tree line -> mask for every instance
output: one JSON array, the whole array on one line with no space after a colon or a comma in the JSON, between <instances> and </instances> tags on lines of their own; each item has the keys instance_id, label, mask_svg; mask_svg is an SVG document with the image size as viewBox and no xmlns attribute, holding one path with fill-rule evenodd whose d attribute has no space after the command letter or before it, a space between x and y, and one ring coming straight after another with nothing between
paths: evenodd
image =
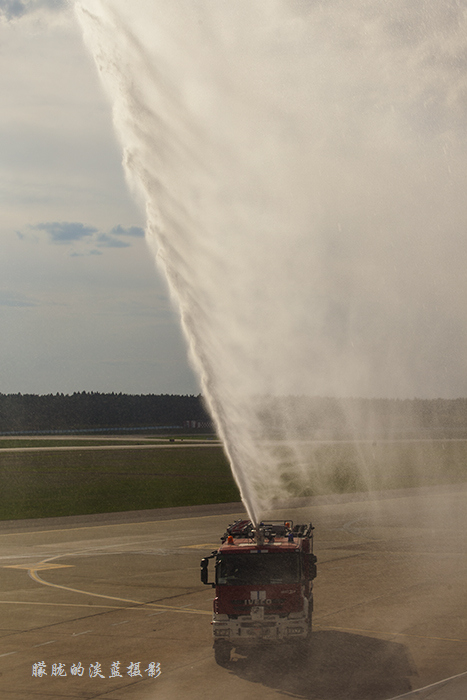
<instances>
[{"instance_id":1,"label":"tree line","mask_svg":"<svg viewBox=\"0 0 467 700\"><path fill-rule=\"evenodd\" d=\"M130 395L118 393L76 392L70 395L60 393L44 395L22 394L0 394L0 433L38 432L59 431L112 430L125 429L132 430L164 426L183 427L188 422L204 425L210 425L210 417L206 413L201 395Z\"/></svg>"},{"instance_id":2,"label":"tree line","mask_svg":"<svg viewBox=\"0 0 467 700\"><path fill-rule=\"evenodd\" d=\"M268 397L252 397L253 411L259 419L255 426L259 438L271 439L289 436L313 439L340 439L354 437L467 437L467 399L372 399L352 398L342 399L304 396ZM133 395L118 393L76 392L70 395L60 393L44 395L22 394L0 394L0 433L52 432L133 430L164 427L199 428L204 431L214 429L201 395Z\"/></svg>"}]
</instances>

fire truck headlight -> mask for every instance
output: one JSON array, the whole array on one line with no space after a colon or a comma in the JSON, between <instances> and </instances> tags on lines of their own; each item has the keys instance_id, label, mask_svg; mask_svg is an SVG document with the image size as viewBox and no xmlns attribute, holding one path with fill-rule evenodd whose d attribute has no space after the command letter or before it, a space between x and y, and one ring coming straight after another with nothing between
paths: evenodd
<instances>
[{"instance_id":1,"label":"fire truck headlight","mask_svg":"<svg viewBox=\"0 0 467 700\"><path fill-rule=\"evenodd\" d=\"M230 635L230 629L218 629L214 628L213 632L214 636L219 637L229 637Z\"/></svg>"},{"instance_id":2,"label":"fire truck headlight","mask_svg":"<svg viewBox=\"0 0 467 700\"><path fill-rule=\"evenodd\" d=\"M304 632L304 628L302 627L287 627L287 634L290 635L294 635L301 634Z\"/></svg>"}]
</instances>

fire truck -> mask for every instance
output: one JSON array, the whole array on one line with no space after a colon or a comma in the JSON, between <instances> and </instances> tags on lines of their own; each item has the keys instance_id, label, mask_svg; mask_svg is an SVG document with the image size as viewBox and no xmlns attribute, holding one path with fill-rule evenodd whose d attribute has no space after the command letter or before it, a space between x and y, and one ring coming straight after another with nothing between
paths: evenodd
<instances>
[{"instance_id":1,"label":"fire truck","mask_svg":"<svg viewBox=\"0 0 467 700\"><path fill-rule=\"evenodd\" d=\"M313 602L313 580L316 576L316 558L313 552L313 528L312 524L294 525L292 521L272 521L255 526L250 520L239 520L229 526L221 539L222 545L201 561L201 582L215 588L212 620L215 658L220 665L229 662L232 648L242 653L258 644L289 643L294 642L298 648L304 648L309 640L311 633ZM215 560L215 582L209 582L208 564L211 559Z\"/></svg>"}]
</instances>

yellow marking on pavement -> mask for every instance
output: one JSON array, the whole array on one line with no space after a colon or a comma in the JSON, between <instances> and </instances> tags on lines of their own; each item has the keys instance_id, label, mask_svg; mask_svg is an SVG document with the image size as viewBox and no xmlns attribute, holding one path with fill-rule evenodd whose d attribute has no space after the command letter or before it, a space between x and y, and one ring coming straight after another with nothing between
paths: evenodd
<instances>
[{"instance_id":1,"label":"yellow marking on pavement","mask_svg":"<svg viewBox=\"0 0 467 700\"><path fill-rule=\"evenodd\" d=\"M215 549L219 548L220 544L216 544L209 543L205 544L185 545L183 545L178 548L183 548L202 549L211 549L215 548Z\"/></svg>"},{"instance_id":2,"label":"yellow marking on pavement","mask_svg":"<svg viewBox=\"0 0 467 700\"><path fill-rule=\"evenodd\" d=\"M62 568L73 568L75 565L54 564L44 563L38 563L40 564L28 565L6 565L1 568L23 569L28 570L34 569L37 570L55 569Z\"/></svg>"},{"instance_id":3,"label":"yellow marking on pavement","mask_svg":"<svg viewBox=\"0 0 467 700\"><path fill-rule=\"evenodd\" d=\"M314 623L312 627L324 630L336 630L354 632L377 634L385 636L402 636L406 637L431 640L467 643L467 638L462 639L431 636L427 635L419 635L401 632L397 632L376 630L344 627L331 626Z\"/></svg>"},{"instance_id":4,"label":"yellow marking on pavement","mask_svg":"<svg viewBox=\"0 0 467 700\"><path fill-rule=\"evenodd\" d=\"M178 612L207 615L211 615L210 611L199 610L185 607L183 609L175 606L146 602L138 601L135 600L95 593L48 582L42 579L37 573L40 568L41 564L47 562L41 562L28 570L29 576L37 582L43 585L71 592L122 602L131 603L137 606L155 608L172 612Z\"/></svg>"}]
</instances>

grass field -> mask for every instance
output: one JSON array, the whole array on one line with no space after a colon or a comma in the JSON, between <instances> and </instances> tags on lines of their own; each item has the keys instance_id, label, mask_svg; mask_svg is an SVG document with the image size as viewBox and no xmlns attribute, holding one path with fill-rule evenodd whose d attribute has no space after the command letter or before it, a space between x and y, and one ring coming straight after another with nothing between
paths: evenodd
<instances>
[{"instance_id":1,"label":"grass field","mask_svg":"<svg viewBox=\"0 0 467 700\"><path fill-rule=\"evenodd\" d=\"M191 447L188 443L173 450L169 445L158 449L76 450L8 452L5 448L20 447L77 447L125 445L125 440L73 439L9 439L0 441L0 520L44 517L157 508L238 501L240 497L221 447L214 445ZM304 443L299 449L301 470L296 471L290 448L280 446L276 448L282 463L282 482L284 495L307 496L325 493L401 488L413 486L464 482L467 476L467 440L425 441ZM130 438L127 445L147 444L147 439L137 440Z\"/></svg>"},{"instance_id":2,"label":"grass field","mask_svg":"<svg viewBox=\"0 0 467 700\"><path fill-rule=\"evenodd\" d=\"M239 501L239 494L220 446L192 449L188 446L175 449L167 448L156 449L92 451L0 452L0 520L134 510L235 501Z\"/></svg>"}]
</instances>

